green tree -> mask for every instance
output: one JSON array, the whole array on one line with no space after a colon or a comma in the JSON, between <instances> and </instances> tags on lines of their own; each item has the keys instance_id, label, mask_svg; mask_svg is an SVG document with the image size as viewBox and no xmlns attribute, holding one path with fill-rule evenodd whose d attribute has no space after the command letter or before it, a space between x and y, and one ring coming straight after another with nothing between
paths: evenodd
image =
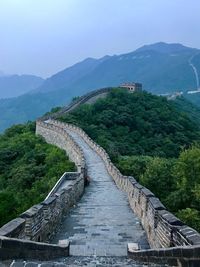
<instances>
[{"instance_id":1,"label":"green tree","mask_svg":"<svg viewBox=\"0 0 200 267\"><path fill-rule=\"evenodd\" d=\"M42 138L35 135L35 123L30 123L30 122L24 125L17 125L12 127L5 132L5 134L0 136L0 225L1 225L20 214L31 206L38 203L43 200L48 193L60 177L65 171L71 171L75 170L74 164L67 159L66 153L62 150L52 145L47 144Z\"/></svg>"},{"instance_id":2,"label":"green tree","mask_svg":"<svg viewBox=\"0 0 200 267\"><path fill-rule=\"evenodd\" d=\"M190 207L199 209L200 205L200 146L198 145L193 145L192 147L186 150L182 151L179 158L175 168L174 173L177 178L177 189L182 195L182 206L183 208Z\"/></svg>"},{"instance_id":3,"label":"green tree","mask_svg":"<svg viewBox=\"0 0 200 267\"><path fill-rule=\"evenodd\" d=\"M155 195L161 199L161 201L165 203L166 198L170 192L174 190L176 185L175 182L174 176L172 174L172 170L176 162L176 160L171 159L167 159L155 157L148 163L146 170L140 177L140 179L141 183L152 191Z\"/></svg>"}]
</instances>

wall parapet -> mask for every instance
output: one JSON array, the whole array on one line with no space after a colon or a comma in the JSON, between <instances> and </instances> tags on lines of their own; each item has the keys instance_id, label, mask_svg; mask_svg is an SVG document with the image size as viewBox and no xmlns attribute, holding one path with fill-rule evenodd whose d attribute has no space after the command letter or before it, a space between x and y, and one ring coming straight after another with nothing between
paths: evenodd
<instances>
[{"instance_id":1,"label":"wall parapet","mask_svg":"<svg viewBox=\"0 0 200 267\"><path fill-rule=\"evenodd\" d=\"M104 161L108 172L113 178L117 186L126 192L129 200L130 206L140 219L143 226L147 234L150 245L154 252L156 259L160 254L163 258L169 247L169 255L175 247L179 254L183 247L188 248L188 253L199 252L200 242L200 235L198 232L184 224L166 209L160 201L151 191L141 185L132 176L123 176L111 161L106 151L92 140L83 130L76 126L49 119L46 121L37 121L36 133L42 135L46 141L64 149L77 166L78 172L74 173L65 173L56 184L44 201L26 211L17 218L0 228L0 258L7 259L11 257L19 258L23 257L26 259L35 257L39 258L41 254L39 242L28 243L34 241L48 241L61 221L63 214L67 212L71 206L77 202L84 190L84 180L86 176L86 166L83 151L68 133L68 129L78 133L86 142ZM62 249L54 247L55 251L51 245L45 244L44 249L44 253L49 259L66 254L69 247ZM145 252L139 251L137 255L130 256L142 259L143 257L145 261L154 261L150 255L152 250L145 250ZM50 256L48 251L52 251ZM25 254L22 252L24 247Z\"/></svg>"},{"instance_id":2,"label":"wall parapet","mask_svg":"<svg viewBox=\"0 0 200 267\"><path fill-rule=\"evenodd\" d=\"M94 97L103 94L108 93L114 88L112 87L105 87L107 88L96 89L98 90L93 90L80 97L76 100L71 102L68 106L64 107L60 110L57 112L53 114L43 116L40 120L46 120L50 118L54 118L55 119L65 113L73 111L76 108L82 104L87 103L90 99Z\"/></svg>"},{"instance_id":3,"label":"wall parapet","mask_svg":"<svg viewBox=\"0 0 200 267\"><path fill-rule=\"evenodd\" d=\"M76 203L83 193L84 189L84 179L82 174L77 172L72 175L72 173L65 173L65 180L62 181L67 182L66 186L62 188L62 184L55 190L51 191L47 198L42 202L31 207L20 215L19 217L12 220L0 228L0 237L3 236L12 238L16 238L37 241L44 242L48 242L54 234L58 225L61 222L63 215L67 213L72 206Z\"/></svg>"},{"instance_id":4,"label":"wall parapet","mask_svg":"<svg viewBox=\"0 0 200 267\"><path fill-rule=\"evenodd\" d=\"M36 133L42 135L47 142L58 146L65 150L69 157L75 164L77 168L78 172L65 172L49 193L45 200L38 204L31 207L20 215L19 217L12 220L0 228L0 259L8 259L13 257L18 258L31 259L31 257L39 259L50 259L59 256L68 256L67 252L69 249L69 245L64 249L59 246L44 244L42 246L40 242L47 242L51 239L62 219L63 215L67 213L72 206L76 203L84 192L84 188L86 176L86 167L84 155L82 150L68 134L60 128L54 125L51 125L38 120L36 128ZM26 240L34 241L30 243ZM44 254L42 258L42 250Z\"/></svg>"},{"instance_id":5,"label":"wall parapet","mask_svg":"<svg viewBox=\"0 0 200 267\"><path fill-rule=\"evenodd\" d=\"M20 259L41 260L49 260L61 257L64 257L69 256L69 248L70 246L68 241L65 242L65 244L59 245L50 244L24 240L16 239L14 238L0 237L0 259L2 260L13 259Z\"/></svg>"},{"instance_id":6,"label":"wall parapet","mask_svg":"<svg viewBox=\"0 0 200 267\"><path fill-rule=\"evenodd\" d=\"M66 123L61 122L56 120L49 120L49 123L63 129L68 129L73 131L79 134L86 142L91 148L95 150L98 154L104 161L108 172L113 178L115 182L118 187L126 192L128 196L129 200L130 206L140 219L143 226L147 234L148 238L151 248L163 248L181 246L187 246L200 245L200 235L197 231L186 225L177 218L165 208L158 198L149 190L141 185L132 177L122 175L118 169L114 165L111 161L109 156L105 150L100 146L93 141L82 129L76 126Z\"/></svg>"},{"instance_id":7,"label":"wall parapet","mask_svg":"<svg viewBox=\"0 0 200 267\"><path fill-rule=\"evenodd\" d=\"M199 266L200 258L200 246L181 246L166 248L155 249L143 250L133 251L131 248L131 244L129 245L128 243L128 256L133 259L144 263L149 263L149 262L158 264L158 263L163 265L167 264L167 266L175 266L179 267L184 266Z\"/></svg>"},{"instance_id":8,"label":"wall parapet","mask_svg":"<svg viewBox=\"0 0 200 267\"><path fill-rule=\"evenodd\" d=\"M36 124L36 134L43 136L43 137L47 143L53 144L65 150L70 160L72 160L75 164L79 172L81 169L85 169L85 163L84 154L82 150L69 134L63 129L54 124L48 123L48 119L47 121L37 121Z\"/></svg>"}]
</instances>

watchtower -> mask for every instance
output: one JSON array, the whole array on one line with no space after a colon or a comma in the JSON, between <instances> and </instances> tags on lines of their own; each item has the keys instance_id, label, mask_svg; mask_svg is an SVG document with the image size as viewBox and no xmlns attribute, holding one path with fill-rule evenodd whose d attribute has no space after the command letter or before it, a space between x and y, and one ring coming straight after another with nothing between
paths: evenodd
<instances>
[{"instance_id":1,"label":"watchtower","mask_svg":"<svg viewBox=\"0 0 200 267\"><path fill-rule=\"evenodd\" d=\"M131 92L143 91L142 90L142 84L140 83L136 83L132 82L130 83L126 82L128 83L124 83L119 86L122 88L126 88Z\"/></svg>"}]
</instances>

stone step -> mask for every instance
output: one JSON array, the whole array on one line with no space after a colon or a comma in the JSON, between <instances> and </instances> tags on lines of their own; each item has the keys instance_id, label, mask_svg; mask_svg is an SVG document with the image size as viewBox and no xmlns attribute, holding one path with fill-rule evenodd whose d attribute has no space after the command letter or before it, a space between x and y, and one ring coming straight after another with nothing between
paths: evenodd
<instances>
[{"instance_id":1,"label":"stone step","mask_svg":"<svg viewBox=\"0 0 200 267\"><path fill-rule=\"evenodd\" d=\"M74 267L83 267L81 266L90 267L112 267L110 266L119 267L152 267L166 267L166 265L146 264L138 263L133 260L126 257L91 257L87 256L89 257L70 257L57 261L40 262L38 261L19 261L21 260L10 262L4 262L0 263L0 267L65 267L69 266Z\"/></svg>"}]
</instances>

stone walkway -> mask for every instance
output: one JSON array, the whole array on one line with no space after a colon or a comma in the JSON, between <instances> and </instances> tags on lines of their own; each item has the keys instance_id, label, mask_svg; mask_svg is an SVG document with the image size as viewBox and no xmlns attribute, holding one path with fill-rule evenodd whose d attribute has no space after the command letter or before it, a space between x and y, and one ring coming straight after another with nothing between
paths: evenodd
<instances>
[{"instance_id":1,"label":"stone walkway","mask_svg":"<svg viewBox=\"0 0 200 267\"><path fill-rule=\"evenodd\" d=\"M60 240L65 239L69 239L71 244L70 247L70 255L77 256L127 256L127 243L132 242L139 243L139 246L144 249L149 247L145 233L141 226L139 219L135 216L129 206L126 194L118 189L106 169L103 160L98 156L96 152L92 150L80 136L72 131L68 131L69 133L82 148L85 156L89 176L91 179L89 186L85 187L85 192L83 196L76 206L70 212L64 219L59 231L56 235L52 243L56 243Z\"/></svg>"},{"instance_id":2,"label":"stone walkway","mask_svg":"<svg viewBox=\"0 0 200 267\"><path fill-rule=\"evenodd\" d=\"M96 257L92 256L88 257L82 257L76 256L74 257L69 257L62 259L58 261L47 261L43 262L35 261L19 261L21 260L14 261L0 262L0 267L69 267L67 266L74 267L151 267L165 267L168 265L162 264L157 265L155 264L149 264L137 263L134 261L125 257Z\"/></svg>"}]
</instances>

